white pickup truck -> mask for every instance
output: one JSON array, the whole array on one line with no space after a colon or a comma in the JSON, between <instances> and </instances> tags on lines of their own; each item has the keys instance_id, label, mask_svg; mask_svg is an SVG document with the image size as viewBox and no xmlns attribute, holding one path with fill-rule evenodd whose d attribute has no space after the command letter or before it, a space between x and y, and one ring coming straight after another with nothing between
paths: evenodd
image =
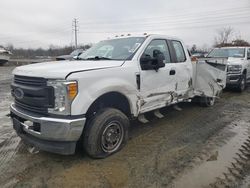
<instances>
[{"instance_id":1,"label":"white pickup truck","mask_svg":"<svg viewBox=\"0 0 250 188\"><path fill-rule=\"evenodd\" d=\"M227 87L234 88L235 88L241 92L245 90L247 82L250 82L250 47L240 47L234 46L236 47L229 47L215 48L208 54L207 58L210 58L210 62L213 59L218 60L219 58L224 59L228 66L227 73Z\"/></svg>"},{"instance_id":2,"label":"white pickup truck","mask_svg":"<svg viewBox=\"0 0 250 188\"><path fill-rule=\"evenodd\" d=\"M80 142L88 155L94 158L104 158L120 150L127 141L128 135L129 120L136 118L143 122L148 122L143 113L151 111L158 117L162 117L159 108L194 99L198 100L205 106L212 106L216 98L226 84L226 65L218 61L216 63L207 61L191 62L188 51L182 41L178 39L161 35L144 35L142 36L127 36L101 41L73 61L53 62L35 64L18 67L13 71L14 77L11 87L14 101L10 108L14 128L18 134L25 142L35 146L42 150L66 155L75 153L76 143Z\"/></svg>"}]
</instances>

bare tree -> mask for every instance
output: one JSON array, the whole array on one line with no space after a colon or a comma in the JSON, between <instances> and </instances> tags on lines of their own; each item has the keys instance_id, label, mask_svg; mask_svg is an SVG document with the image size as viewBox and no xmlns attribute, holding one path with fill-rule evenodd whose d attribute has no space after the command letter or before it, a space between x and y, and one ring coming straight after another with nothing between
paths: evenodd
<instances>
[{"instance_id":1,"label":"bare tree","mask_svg":"<svg viewBox=\"0 0 250 188\"><path fill-rule=\"evenodd\" d=\"M250 46L250 43L242 39L237 39L233 41L232 42L232 46Z\"/></svg>"},{"instance_id":2,"label":"bare tree","mask_svg":"<svg viewBox=\"0 0 250 188\"><path fill-rule=\"evenodd\" d=\"M7 46L7 48L13 53L13 57L16 58L31 58L48 57L52 57L61 55L65 55L71 53L73 49L72 48L71 46L66 46L62 47L53 45L50 45L48 49L39 48L37 49L30 49L16 48L12 45ZM82 45L78 47L86 50L92 46L91 44L85 44L87 45L82 44Z\"/></svg>"},{"instance_id":3,"label":"bare tree","mask_svg":"<svg viewBox=\"0 0 250 188\"><path fill-rule=\"evenodd\" d=\"M239 31L236 35L235 33L235 38L232 42L232 46L250 46L250 43L247 41L243 39L242 38L240 33Z\"/></svg>"},{"instance_id":4,"label":"bare tree","mask_svg":"<svg viewBox=\"0 0 250 188\"><path fill-rule=\"evenodd\" d=\"M193 44L190 50L191 53L195 53L197 50L197 46L194 44Z\"/></svg>"},{"instance_id":5,"label":"bare tree","mask_svg":"<svg viewBox=\"0 0 250 188\"><path fill-rule=\"evenodd\" d=\"M217 32L217 36L215 38L215 46L218 47L224 46L231 42L234 31L234 29L233 28L229 26L230 27L224 27L218 30Z\"/></svg>"},{"instance_id":6,"label":"bare tree","mask_svg":"<svg viewBox=\"0 0 250 188\"><path fill-rule=\"evenodd\" d=\"M209 52L210 50L211 52L211 46L210 48L208 44L203 44L200 48L201 51L205 53Z\"/></svg>"},{"instance_id":7,"label":"bare tree","mask_svg":"<svg viewBox=\"0 0 250 188\"><path fill-rule=\"evenodd\" d=\"M11 51L13 51L14 47L13 44L9 43L4 47L8 50Z\"/></svg>"}]
</instances>

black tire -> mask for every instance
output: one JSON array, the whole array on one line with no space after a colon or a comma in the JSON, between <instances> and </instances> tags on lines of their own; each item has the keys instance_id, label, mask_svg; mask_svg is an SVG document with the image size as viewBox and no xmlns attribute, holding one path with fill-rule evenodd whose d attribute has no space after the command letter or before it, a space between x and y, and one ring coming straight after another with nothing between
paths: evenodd
<instances>
[{"instance_id":1,"label":"black tire","mask_svg":"<svg viewBox=\"0 0 250 188\"><path fill-rule=\"evenodd\" d=\"M210 97L202 96L204 97L200 97L199 100L199 104L203 107L209 107L214 106L215 102L215 97Z\"/></svg>"},{"instance_id":2,"label":"black tire","mask_svg":"<svg viewBox=\"0 0 250 188\"><path fill-rule=\"evenodd\" d=\"M243 74L240 82L237 88L237 91L242 92L246 89L246 74Z\"/></svg>"},{"instance_id":3,"label":"black tire","mask_svg":"<svg viewBox=\"0 0 250 188\"><path fill-rule=\"evenodd\" d=\"M128 139L129 120L127 116L119 110L112 108L104 108L95 114L87 123L84 130L83 137L83 146L85 151L90 157L95 158L105 158L119 151L126 143Z\"/></svg>"}]
</instances>

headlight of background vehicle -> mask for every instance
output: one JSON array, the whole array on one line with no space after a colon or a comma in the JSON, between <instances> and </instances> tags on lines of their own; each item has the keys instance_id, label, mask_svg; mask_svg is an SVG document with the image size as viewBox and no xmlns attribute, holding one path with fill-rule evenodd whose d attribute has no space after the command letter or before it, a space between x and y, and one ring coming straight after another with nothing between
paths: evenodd
<instances>
[{"instance_id":1,"label":"headlight of background vehicle","mask_svg":"<svg viewBox=\"0 0 250 188\"><path fill-rule=\"evenodd\" d=\"M242 65L229 65L228 68L228 72L239 73L240 73L242 69Z\"/></svg>"},{"instance_id":2,"label":"headlight of background vehicle","mask_svg":"<svg viewBox=\"0 0 250 188\"><path fill-rule=\"evenodd\" d=\"M55 100L55 104L54 108L50 108L49 107L48 112L52 114L65 115L70 115L71 113L71 106L72 102L76 96L78 92L78 86L77 81L73 81L57 80L49 80L47 83L48 86L52 86L54 89Z\"/></svg>"}]
</instances>

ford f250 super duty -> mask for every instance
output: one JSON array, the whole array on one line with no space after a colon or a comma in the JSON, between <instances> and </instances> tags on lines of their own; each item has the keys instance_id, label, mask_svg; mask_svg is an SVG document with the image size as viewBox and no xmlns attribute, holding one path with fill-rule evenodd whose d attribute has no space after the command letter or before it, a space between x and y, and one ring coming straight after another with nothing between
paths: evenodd
<instances>
[{"instance_id":1,"label":"ford f250 super duty","mask_svg":"<svg viewBox=\"0 0 250 188\"><path fill-rule=\"evenodd\" d=\"M14 78L11 85L14 101L10 109L14 128L23 141L43 150L60 154L74 154L77 142L81 144L88 155L94 158L104 158L120 150L128 140L128 129L131 119L137 118L143 122L148 122L143 113L151 111L158 117L163 117L159 110L163 107L186 101L197 100L204 106L212 106L216 98L226 84L226 65L219 61L213 62L206 60L195 62L191 62L188 51L182 41L178 39L161 35L145 35L141 36L127 36L101 41L72 61L40 63L18 67L13 71Z\"/></svg>"},{"instance_id":2,"label":"ford f250 super duty","mask_svg":"<svg viewBox=\"0 0 250 188\"><path fill-rule=\"evenodd\" d=\"M227 87L234 88L241 92L245 90L248 81L249 83L250 81L250 47L239 47L235 46L233 47L229 47L215 48L208 54L207 58L210 58L210 62L213 59L218 60L219 58L223 59L224 58L227 63L228 67L227 72Z\"/></svg>"}]
</instances>

